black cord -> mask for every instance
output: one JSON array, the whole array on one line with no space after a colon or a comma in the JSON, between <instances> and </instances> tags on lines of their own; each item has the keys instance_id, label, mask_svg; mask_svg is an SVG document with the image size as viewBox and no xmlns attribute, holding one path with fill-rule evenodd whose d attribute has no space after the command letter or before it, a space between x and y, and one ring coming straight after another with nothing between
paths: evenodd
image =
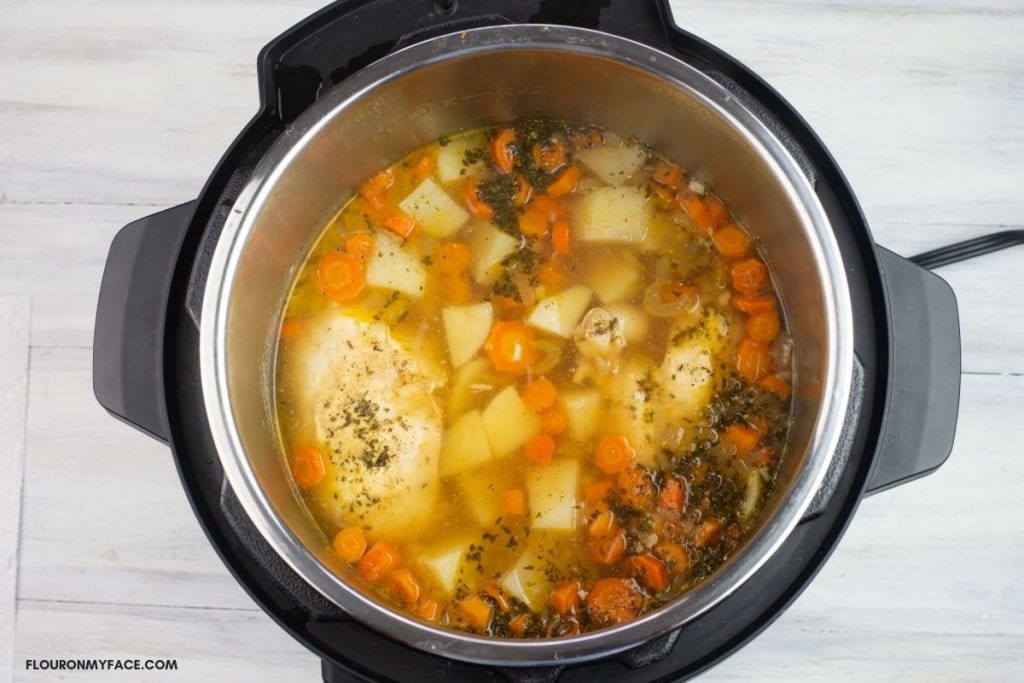
<instances>
[{"instance_id":1,"label":"black cord","mask_svg":"<svg viewBox=\"0 0 1024 683\"><path fill-rule=\"evenodd\" d=\"M1024 230L1008 230L971 239L945 246L910 257L909 260L922 267L932 269L962 261L1017 245L1024 244Z\"/></svg>"}]
</instances>

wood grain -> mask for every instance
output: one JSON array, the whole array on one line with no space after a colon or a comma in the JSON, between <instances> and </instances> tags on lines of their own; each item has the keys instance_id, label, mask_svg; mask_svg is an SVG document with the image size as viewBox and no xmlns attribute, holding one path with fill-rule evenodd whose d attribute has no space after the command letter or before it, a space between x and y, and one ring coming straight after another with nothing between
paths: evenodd
<instances>
[{"instance_id":1,"label":"wood grain","mask_svg":"<svg viewBox=\"0 0 1024 683\"><path fill-rule=\"evenodd\" d=\"M258 610L224 569L193 518L166 449L108 417L92 398L90 371L94 306L107 248L116 230L137 217L194 197L223 150L256 108L255 57L262 44L321 5L308 0L68 1L0 0L0 293L30 298L33 308L14 669L17 680L53 680L24 670L24 658L64 656L177 657L182 670L141 680L316 680L317 661ZM933 476L864 501L834 557L804 595L763 635L707 675L707 680L1015 680L1024 669L1024 594L1017 588L1024 571L1024 518L1017 499L1024 398L1024 306L1020 306L1024 252L1017 250L942 269L960 300L965 375L956 448L949 462ZM906 255L1007 226L1021 227L1024 138L1024 6L1014 0L714 1L674 2L679 24L733 53L773 84L814 126L851 180L879 243Z\"/></svg>"}]
</instances>

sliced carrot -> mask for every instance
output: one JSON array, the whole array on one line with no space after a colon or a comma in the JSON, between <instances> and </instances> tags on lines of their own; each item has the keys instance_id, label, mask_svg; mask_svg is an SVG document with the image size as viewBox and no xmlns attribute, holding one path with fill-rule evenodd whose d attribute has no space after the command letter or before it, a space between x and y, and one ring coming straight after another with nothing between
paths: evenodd
<instances>
[{"instance_id":1,"label":"sliced carrot","mask_svg":"<svg viewBox=\"0 0 1024 683\"><path fill-rule=\"evenodd\" d=\"M530 614L524 612L513 618L509 623L509 631L516 637L523 637L525 634L530 624L531 620Z\"/></svg>"},{"instance_id":2,"label":"sliced carrot","mask_svg":"<svg viewBox=\"0 0 1024 683\"><path fill-rule=\"evenodd\" d=\"M524 387L522 393L522 399L527 406L536 412L540 412L554 405L557 395L556 387L546 377L538 377L527 383Z\"/></svg>"},{"instance_id":3,"label":"sliced carrot","mask_svg":"<svg viewBox=\"0 0 1024 683\"><path fill-rule=\"evenodd\" d=\"M437 601L427 598L423 598L418 602L416 609L416 614L422 619L429 621L437 621L440 617L442 613L441 605Z\"/></svg>"},{"instance_id":4,"label":"sliced carrot","mask_svg":"<svg viewBox=\"0 0 1024 683\"><path fill-rule=\"evenodd\" d=\"M489 602L483 598L477 595L472 595L460 601L455 605L457 613L471 628L479 633L484 633L488 628L491 620L493 608Z\"/></svg>"},{"instance_id":5,"label":"sliced carrot","mask_svg":"<svg viewBox=\"0 0 1024 683\"><path fill-rule=\"evenodd\" d=\"M733 289L740 294L746 296L753 296L762 292L769 283L769 275L768 270L764 263L756 258L749 258L733 264L731 268L731 280Z\"/></svg>"},{"instance_id":6,"label":"sliced carrot","mask_svg":"<svg viewBox=\"0 0 1024 683\"><path fill-rule=\"evenodd\" d=\"M367 195L363 197L369 212L371 215L376 216L387 206L387 199L383 192L377 194Z\"/></svg>"},{"instance_id":7,"label":"sliced carrot","mask_svg":"<svg viewBox=\"0 0 1024 683\"><path fill-rule=\"evenodd\" d=\"M607 503L602 499L595 502L592 507L593 511L589 516L590 522L587 529L588 533L591 537L598 538L619 532L619 527L615 520L615 515L610 509Z\"/></svg>"},{"instance_id":8,"label":"sliced carrot","mask_svg":"<svg viewBox=\"0 0 1024 683\"><path fill-rule=\"evenodd\" d=\"M625 533L616 525L611 532L595 537L590 539L588 548L591 558L596 562L603 565L610 566L618 562L625 553L626 545Z\"/></svg>"},{"instance_id":9,"label":"sliced carrot","mask_svg":"<svg viewBox=\"0 0 1024 683\"><path fill-rule=\"evenodd\" d=\"M568 215L566 210L562 203L558 201L548 194L539 195L533 199L530 205L543 214L549 223L562 219L567 219Z\"/></svg>"},{"instance_id":10,"label":"sliced carrot","mask_svg":"<svg viewBox=\"0 0 1024 683\"><path fill-rule=\"evenodd\" d=\"M424 154L415 164L412 171L414 178L421 180L430 174L434 166L434 160L432 156L428 154Z\"/></svg>"},{"instance_id":11,"label":"sliced carrot","mask_svg":"<svg viewBox=\"0 0 1024 683\"><path fill-rule=\"evenodd\" d=\"M676 165L663 162L659 162L654 168L652 176L655 181L663 186L676 190L682 185L682 176L681 169Z\"/></svg>"},{"instance_id":12,"label":"sliced carrot","mask_svg":"<svg viewBox=\"0 0 1024 683\"><path fill-rule=\"evenodd\" d=\"M771 372L771 359L769 350L765 344L751 339L745 339L738 345L736 369L739 374L750 382L755 382Z\"/></svg>"},{"instance_id":13,"label":"sliced carrot","mask_svg":"<svg viewBox=\"0 0 1024 683\"><path fill-rule=\"evenodd\" d=\"M536 361L538 353L533 344L535 333L521 321L501 321L495 324L484 345L484 351L491 361L496 370L503 373L514 374L524 374L529 367Z\"/></svg>"},{"instance_id":14,"label":"sliced carrot","mask_svg":"<svg viewBox=\"0 0 1024 683\"><path fill-rule=\"evenodd\" d=\"M729 224L716 229L712 235L712 241L717 250L728 260L738 259L746 255L750 247L750 240L745 230L734 224Z\"/></svg>"},{"instance_id":15,"label":"sliced carrot","mask_svg":"<svg viewBox=\"0 0 1024 683\"><path fill-rule=\"evenodd\" d=\"M467 303L470 299L472 295L470 283L464 274L453 274L444 276L441 282L442 292L442 297L446 303L458 305Z\"/></svg>"},{"instance_id":16,"label":"sliced carrot","mask_svg":"<svg viewBox=\"0 0 1024 683\"><path fill-rule=\"evenodd\" d=\"M775 310L776 304L774 297L770 296L756 296L752 297L742 296L734 296L731 300L731 305L738 310L749 314L753 314L769 312Z\"/></svg>"},{"instance_id":17,"label":"sliced carrot","mask_svg":"<svg viewBox=\"0 0 1024 683\"><path fill-rule=\"evenodd\" d=\"M747 336L756 341L763 342L770 342L776 337L780 330L781 326L778 314L773 311L751 315L746 322L745 327Z\"/></svg>"},{"instance_id":18,"label":"sliced carrot","mask_svg":"<svg viewBox=\"0 0 1024 683\"><path fill-rule=\"evenodd\" d=\"M460 274L469 268L472 258L471 250L465 243L454 241L444 243L439 250L439 266L441 271L448 274Z\"/></svg>"},{"instance_id":19,"label":"sliced carrot","mask_svg":"<svg viewBox=\"0 0 1024 683\"><path fill-rule=\"evenodd\" d=\"M282 322L279 335L283 341L291 341L297 338L302 333L302 326L299 322L292 319L287 319Z\"/></svg>"},{"instance_id":20,"label":"sliced carrot","mask_svg":"<svg viewBox=\"0 0 1024 683\"><path fill-rule=\"evenodd\" d=\"M593 128L587 128L573 131L569 133L569 140L574 146L581 147L592 147L604 143L604 136L601 131Z\"/></svg>"},{"instance_id":21,"label":"sliced carrot","mask_svg":"<svg viewBox=\"0 0 1024 683\"><path fill-rule=\"evenodd\" d=\"M761 447L756 449L744 457L744 461L749 465L753 467L761 467L771 464L774 459L774 456L772 452L766 448Z\"/></svg>"},{"instance_id":22,"label":"sliced carrot","mask_svg":"<svg viewBox=\"0 0 1024 683\"><path fill-rule=\"evenodd\" d=\"M562 171L547 187L547 194L552 197L558 197L574 192L580 179L581 173L579 167L573 164Z\"/></svg>"},{"instance_id":23,"label":"sliced carrot","mask_svg":"<svg viewBox=\"0 0 1024 683\"><path fill-rule=\"evenodd\" d=\"M500 508L502 516L510 516L521 517L527 515L527 503L526 492L520 488L515 488L502 491Z\"/></svg>"},{"instance_id":24,"label":"sliced carrot","mask_svg":"<svg viewBox=\"0 0 1024 683\"><path fill-rule=\"evenodd\" d=\"M397 547L385 540L380 540L370 547L358 562L356 567L362 577L368 581L375 582L385 577L389 572L400 564L400 557Z\"/></svg>"},{"instance_id":25,"label":"sliced carrot","mask_svg":"<svg viewBox=\"0 0 1024 683\"><path fill-rule=\"evenodd\" d=\"M346 562L353 563L359 560L365 552L367 547L367 540L363 531L357 527L347 527L337 532L333 540L332 546L337 555Z\"/></svg>"},{"instance_id":26,"label":"sliced carrot","mask_svg":"<svg viewBox=\"0 0 1024 683\"><path fill-rule=\"evenodd\" d=\"M469 181L465 187L463 196L466 204L472 214L477 217L488 221L494 217L494 211L492 207L481 199L478 192L478 184L475 178Z\"/></svg>"},{"instance_id":27,"label":"sliced carrot","mask_svg":"<svg viewBox=\"0 0 1024 683\"><path fill-rule=\"evenodd\" d=\"M563 433L567 427L567 422L566 418L562 412L556 409L552 408L541 413L541 427L543 432L552 435L558 435Z\"/></svg>"},{"instance_id":28,"label":"sliced carrot","mask_svg":"<svg viewBox=\"0 0 1024 683\"><path fill-rule=\"evenodd\" d=\"M290 468L295 482L299 487L307 489L314 487L321 483L326 475L326 466L320 449L308 446L295 449L290 458Z\"/></svg>"},{"instance_id":29,"label":"sliced carrot","mask_svg":"<svg viewBox=\"0 0 1024 683\"><path fill-rule=\"evenodd\" d=\"M565 219L557 219L552 226L552 246L555 253L563 255L569 254L571 250L570 233L569 221Z\"/></svg>"},{"instance_id":30,"label":"sliced carrot","mask_svg":"<svg viewBox=\"0 0 1024 683\"><path fill-rule=\"evenodd\" d=\"M325 296L340 302L348 302L358 297L364 288L365 282L362 263L356 256L343 252L331 252L320 259L317 266L316 277L320 290Z\"/></svg>"},{"instance_id":31,"label":"sliced carrot","mask_svg":"<svg viewBox=\"0 0 1024 683\"><path fill-rule=\"evenodd\" d=\"M576 580L570 580L558 584L551 592L550 597L550 601L556 613L562 616L567 616L575 613L580 608L580 602L579 593L582 587L581 583Z\"/></svg>"},{"instance_id":32,"label":"sliced carrot","mask_svg":"<svg viewBox=\"0 0 1024 683\"><path fill-rule=\"evenodd\" d=\"M518 189L517 193L513 201L515 206L519 207L523 206L529 202L532 194L532 188L530 184L523 176L519 175L516 178Z\"/></svg>"},{"instance_id":33,"label":"sliced carrot","mask_svg":"<svg viewBox=\"0 0 1024 683\"><path fill-rule=\"evenodd\" d=\"M595 460L599 469L607 474L617 474L627 467L633 460L635 453L627 438L621 435L615 436L609 435L601 438L597 446L595 454Z\"/></svg>"},{"instance_id":34,"label":"sliced carrot","mask_svg":"<svg viewBox=\"0 0 1024 683\"><path fill-rule=\"evenodd\" d=\"M720 536L723 524L721 520L715 519L707 519L701 523L692 536L691 541L695 546L701 547L713 544L717 541Z\"/></svg>"},{"instance_id":35,"label":"sliced carrot","mask_svg":"<svg viewBox=\"0 0 1024 683\"><path fill-rule=\"evenodd\" d=\"M759 384L761 387L777 395L784 400L789 398L791 391L789 384L777 375L768 375L761 380Z\"/></svg>"},{"instance_id":36,"label":"sliced carrot","mask_svg":"<svg viewBox=\"0 0 1024 683\"><path fill-rule=\"evenodd\" d=\"M663 562L651 554L644 554L630 558L630 563L639 576L642 582L651 589L657 592L663 592L668 586L668 570Z\"/></svg>"},{"instance_id":37,"label":"sliced carrot","mask_svg":"<svg viewBox=\"0 0 1024 683\"><path fill-rule=\"evenodd\" d=\"M691 217L698 228L705 233L710 233L714 226L714 222L706 209L700 196L693 193L686 193L680 197L679 201L681 205Z\"/></svg>"},{"instance_id":38,"label":"sliced carrot","mask_svg":"<svg viewBox=\"0 0 1024 683\"><path fill-rule=\"evenodd\" d=\"M588 594L585 603L590 620L598 626L605 627L630 621L638 616L643 604L643 597L634 580L621 578L606 578L597 581Z\"/></svg>"},{"instance_id":39,"label":"sliced carrot","mask_svg":"<svg viewBox=\"0 0 1024 683\"><path fill-rule=\"evenodd\" d=\"M365 198L381 195L392 186L394 182L394 178L392 174L389 170L385 170L378 173L365 183L360 190L360 194Z\"/></svg>"},{"instance_id":40,"label":"sliced carrot","mask_svg":"<svg viewBox=\"0 0 1024 683\"><path fill-rule=\"evenodd\" d=\"M348 237L344 243L344 251L349 254L356 257L365 264L371 255L375 245L375 239L370 233L357 233Z\"/></svg>"},{"instance_id":41,"label":"sliced carrot","mask_svg":"<svg viewBox=\"0 0 1024 683\"><path fill-rule=\"evenodd\" d=\"M488 583L483 587L483 591L493 602L498 608L500 612L505 613L510 610L510 605L498 585L494 583Z\"/></svg>"},{"instance_id":42,"label":"sliced carrot","mask_svg":"<svg viewBox=\"0 0 1024 683\"><path fill-rule=\"evenodd\" d=\"M498 170L503 173L509 173L514 169L515 163L515 150L514 145L516 141L516 133L510 128L505 128L497 134L491 142L490 146L492 157Z\"/></svg>"},{"instance_id":43,"label":"sliced carrot","mask_svg":"<svg viewBox=\"0 0 1024 683\"><path fill-rule=\"evenodd\" d=\"M537 271L537 276L540 282L545 285L552 288L561 288L565 282L566 276L561 263L554 259L550 259L541 264Z\"/></svg>"},{"instance_id":44,"label":"sliced carrot","mask_svg":"<svg viewBox=\"0 0 1024 683\"><path fill-rule=\"evenodd\" d=\"M556 446L554 439L548 434L543 433L530 438L525 445L525 453L527 458L533 462L541 464L550 462L553 458L555 454Z\"/></svg>"},{"instance_id":45,"label":"sliced carrot","mask_svg":"<svg viewBox=\"0 0 1024 683\"><path fill-rule=\"evenodd\" d=\"M584 487L583 492L584 500L588 502L592 502L606 499L611 491L615 486L615 479L607 478L588 483Z\"/></svg>"},{"instance_id":46,"label":"sliced carrot","mask_svg":"<svg viewBox=\"0 0 1024 683\"><path fill-rule=\"evenodd\" d=\"M535 164L550 173L556 170L566 163L567 155L565 144L560 140L553 138L534 145L531 151L531 155Z\"/></svg>"},{"instance_id":47,"label":"sliced carrot","mask_svg":"<svg viewBox=\"0 0 1024 683\"><path fill-rule=\"evenodd\" d=\"M615 493L618 499L625 504L638 509L646 509L653 501L656 494L656 487L648 471L641 465L635 464L622 470L617 476L617 487Z\"/></svg>"},{"instance_id":48,"label":"sliced carrot","mask_svg":"<svg viewBox=\"0 0 1024 683\"><path fill-rule=\"evenodd\" d=\"M756 447L760 439L760 433L755 429L737 424L732 424L725 429L722 435L722 439L727 443L735 446L737 455L742 456L749 452Z\"/></svg>"},{"instance_id":49,"label":"sliced carrot","mask_svg":"<svg viewBox=\"0 0 1024 683\"><path fill-rule=\"evenodd\" d=\"M659 495L659 501L662 506L672 511L679 512L685 506L686 490L682 482L678 479L674 477L666 478Z\"/></svg>"},{"instance_id":50,"label":"sliced carrot","mask_svg":"<svg viewBox=\"0 0 1024 683\"><path fill-rule=\"evenodd\" d=\"M385 211L381 219L382 225L391 232L404 239L409 238L414 232L416 228L416 223L413 218L397 210Z\"/></svg>"},{"instance_id":51,"label":"sliced carrot","mask_svg":"<svg viewBox=\"0 0 1024 683\"><path fill-rule=\"evenodd\" d=\"M707 212L711 219L712 224L716 229L726 225L729 221L730 216L728 210L725 206L718 198L713 195L707 195L704 200L704 205Z\"/></svg>"},{"instance_id":52,"label":"sliced carrot","mask_svg":"<svg viewBox=\"0 0 1024 683\"><path fill-rule=\"evenodd\" d=\"M672 543L658 543L653 550L655 555L663 561L668 569L674 573L680 573L689 569L689 557L686 551L682 546Z\"/></svg>"},{"instance_id":53,"label":"sliced carrot","mask_svg":"<svg viewBox=\"0 0 1024 683\"><path fill-rule=\"evenodd\" d=\"M666 283L658 292L658 297L661 302L666 304L678 301L684 296L699 294L699 288L695 286L678 283Z\"/></svg>"},{"instance_id":54,"label":"sliced carrot","mask_svg":"<svg viewBox=\"0 0 1024 683\"><path fill-rule=\"evenodd\" d=\"M545 210L534 201L527 205L523 211L519 214L518 221L518 226L521 233L529 237L537 237L542 236L548 232L549 223Z\"/></svg>"},{"instance_id":55,"label":"sliced carrot","mask_svg":"<svg viewBox=\"0 0 1024 683\"><path fill-rule=\"evenodd\" d=\"M401 568L391 572L388 577L388 585L404 604L410 604L415 603L419 598L421 589L419 583L412 573L408 568Z\"/></svg>"}]
</instances>

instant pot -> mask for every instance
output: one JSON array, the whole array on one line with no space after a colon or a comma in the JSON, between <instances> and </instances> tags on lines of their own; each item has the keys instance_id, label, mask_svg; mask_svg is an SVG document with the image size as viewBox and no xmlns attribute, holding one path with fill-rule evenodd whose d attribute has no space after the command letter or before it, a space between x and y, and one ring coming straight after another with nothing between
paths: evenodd
<instances>
[{"instance_id":1,"label":"instant pot","mask_svg":"<svg viewBox=\"0 0 1024 683\"><path fill-rule=\"evenodd\" d=\"M665 0L341 0L317 13L271 42L258 57L261 109L228 150L196 200L132 223L119 232L111 246L102 282L94 339L94 385L97 398L110 413L169 445L194 512L227 567L268 615L323 660L323 680L657 680L689 677L723 659L773 621L806 586L834 549L861 498L932 472L952 450L960 386L960 350L956 300L944 280L875 244L851 190L828 152L800 116L761 79L727 55L674 25ZM539 111L620 131L653 145L709 180L760 239L777 278L795 345L794 422L779 481L754 532L723 567L685 597L630 624L562 639L502 641L447 631L387 608L353 580L306 515L285 479L272 423L274 339L289 284L324 220L376 170L408 151L437 137ZM965 243L915 259L931 266L1008 246L1021 236L1006 234Z\"/></svg>"}]
</instances>

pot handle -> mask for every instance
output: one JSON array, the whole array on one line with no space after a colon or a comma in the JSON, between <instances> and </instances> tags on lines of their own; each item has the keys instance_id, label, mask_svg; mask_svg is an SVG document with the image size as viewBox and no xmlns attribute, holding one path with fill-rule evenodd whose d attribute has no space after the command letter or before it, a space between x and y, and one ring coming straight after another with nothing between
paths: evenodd
<instances>
[{"instance_id":1,"label":"pot handle","mask_svg":"<svg viewBox=\"0 0 1024 683\"><path fill-rule=\"evenodd\" d=\"M952 449L958 413L960 387L961 351L957 303L953 291L943 279L882 247L876 247L889 294L892 345L889 398L874 466L865 492L873 494L931 473L946 461Z\"/></svg>"},{"instance_id":2,"label":"pot handle","mask_svg":"<svg viewBox=\"0 0 1024 683\"><path fill-rule=\"evenodd\" d=\"M132 222L120 230L112 242L105 265L99 295L93 345L93 389L97 400L110 414L162 442L169 441L162 390L163 364L162 360L163 336L169 291L179 250L193 214L197 202L193 201Z\"/></svg>"}]
</instances>

